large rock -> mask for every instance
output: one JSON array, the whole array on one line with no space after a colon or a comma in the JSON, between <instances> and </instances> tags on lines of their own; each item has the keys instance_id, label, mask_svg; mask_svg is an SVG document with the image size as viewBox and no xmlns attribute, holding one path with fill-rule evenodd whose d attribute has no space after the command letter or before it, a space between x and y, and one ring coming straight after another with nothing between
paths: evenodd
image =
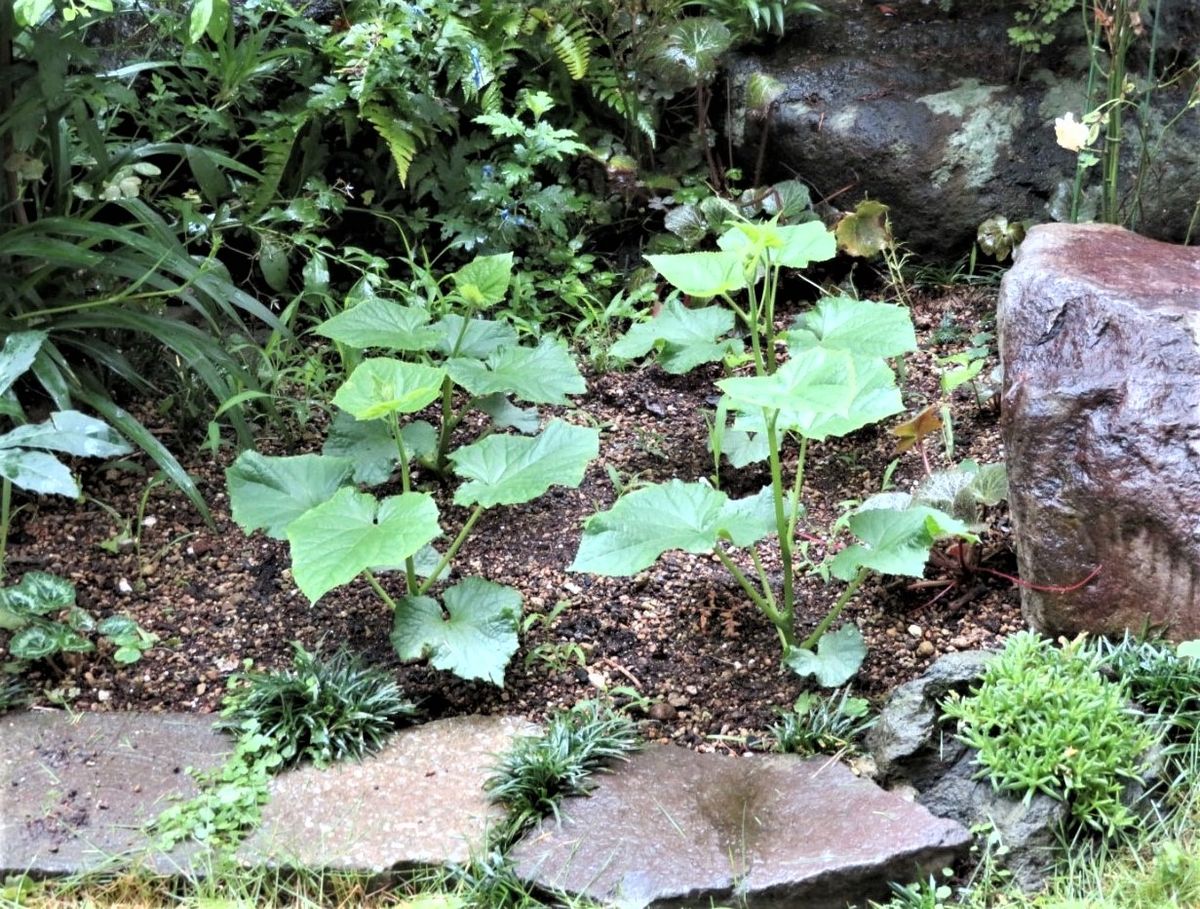
<instances>
[{"instance_id":1,"label":"large rock","mask_svg":"<svg viewBox=\"0 0 1200 909\"><path fill-rule=\"evenodd\" d=\"M1170 246L1106 225L1047 225L1031 230L1001 288L998 319L1004 377L1002 426L1008 465L1012 519L1021 577L1039 587L1022 586L1024 613L1036 628L1052 634L1139 632L1148 623L1162 628L1174 639L1200 638L1200 249ZM1101 572L1085 585L1078 584L1098 567Z\"/></svg>"},{"instance_id":2,"label":"large rock","mask_svg":"<svg viewBox=\"0 0 1200 909\"><path fill-rule=\"evenodd\" d=\"M888 881L912 881L952 862L969 844L969 834L960 825L933 817L923 808L856 776L831 758L802 759L781 755L734 758L662 746L643 751L602 779L591 797L568 799L561 805L562 822L548 819L515 846L511 853L518 875L541 886L585 895L608 905L622 907L706 907L732 900L751 908L823 909L886 894Z\"/></svg>"},{"instance_id":3,"label":"large rock","mask_svg":"<svg viewBox=\"0 0 1200 909\"><path fill-rule=\"evenodd\" d=\"M504 811L489 801L482 786L499 753L508 749L515 735L530 734L537 729L523 719L473 716L440 720L398 732L381 752L360 762L344 762L321 771L309 765L275 778L259 829L238 853L243 861L380 873L393 869L425 865L466 864L471 854L484 848L489 827L504 817Z\"/></svg>"},{"instance_id":4,"label":"large rock","mask_svg":"<svg viewBox=\"0 0 1200 909\"><path fill-rule=\"evenodd\" d=\"M835 195L835 204L847 210L865 196L887 203L897 238L918 252L942 254L969 247L981 222L997 214L1015 220L1062 220L1068 216L1077 155L1056 145L1054 120L1071 110L1078 118L1085 110L1087 59L1083 41L1063 40L1026 64L1024 78L1015 78L1020 55L1006 37L1016 3L956 2L949 14L937 3L895 2L893 17L881 14L882 6L849 0L821 3L831 15L804 20L773 50L743 54L730 64L733 141L750 173L764 160L763 180L800 176L816 189L815 196ZM1184 237L1200 190L1200 117L1185 114L1165 133L1161 127L1187 103L1187 88L1159 92L1141 131L1133 126L1141 111L1129 111L1122 172L1123 186L1132 187L1143 134L1151 141L1152 164L1142 184L1140 206L1125 210L1140 232L1176 241ZM746 105L747 86L755 76L769 76L784 88L769 118ZM1164 40L1181 41L1200 32L1196 19L1170 5L1164 18ZM1099 185L1099 167L1087 172L1092 189ZM1160 53L1159 61L1178 58Z\"/></svg>"},{"instance_id":5,"label":"large rock","mask_svg":"<svg viewBox=\"0 0 1200 909\"><path fill-rule=\"evenodd\" d=\"M0 716L0 880L8 873L61 874L84 872L133 858L170 871L186 862L187 847L169 856L141 855L152 845L141 829L166 807L168 798L194 796L197 787L184 768L206 769L219 765L232 748L232 740L213 731L211 718L187 715L115 713L73 715L63 711L34 711Z\"/></svg>"}]
</instances>

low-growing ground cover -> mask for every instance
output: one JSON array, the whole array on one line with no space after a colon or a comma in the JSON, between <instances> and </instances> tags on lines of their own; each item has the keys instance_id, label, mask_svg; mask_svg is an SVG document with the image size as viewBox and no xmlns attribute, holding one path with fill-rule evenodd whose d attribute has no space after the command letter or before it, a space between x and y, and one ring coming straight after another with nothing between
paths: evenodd
<instances>
[{"instance_id":1,"label":"low-growing ground cover","mask_svg":"<svg viewBox=\"0 0 1200 909\"><path fill-rule=\"evenodd\" d=\"M570 407L548 407L549 415L601 430L601 453L577 490L555 488L540 499L485 515L457 557L459 571L517 587L526 598L520 645L500 688L398 660L389 641L390 616L365 583L355 582L310 605L289 578L286 543L243 534L230 521L221 470L233 455L196 453L188 460L212 506L217 528L209 531L181 498L165 486L151 488L135 547L111 544L134 518L148 478L140 465L108 465L85 475L85 490L106 508L78 509L72 502L48 499L18 516L9 551L11 571L55 571L76 582L81 603L99 614L127 613L162 642L131 667L71 659L40 667L31 680L43 704L57 696L80 709L215 709L224 690L224 678L250 660L260 670L288 664L292 639L317 652L342 643L396 674L402 688L428 718L463 712L522 712L534 717L608 688L620 701L632 699L651 722L650 735L702 747L724 742L736 748L759 737L806 685L783 667L773 627L756 611L720 564L707 557L673 553L632 578L600 578L566 571L578 545L582 521L640 483L705 477L712 473L705 418L721 368L715 364L680 377L637 366L587 376L589 390ZM897 579L868 581L847 612L867 637L868 656L856 684L866 694L881 695L946 651L992 646L1020 626L1016 588L998 576L964 575L950 591ZM920 295L913 308L921 349L906 358L903 394L908 415L944 399L938 379L949 367L935 361L971 346L967 335L990 316L995 290L963 289ZM826 528L846 506L877 491L898 442L885 423L844 439L811 445L808 455L806 501L812 528ZM967 385L952 400L955 459L1000 460L995 410L974 403ZM828 609L831 591L815 578L799 583L799 628L811 627ZM766 482L765 464L723 473L724 487L731 495L750 495ZM320 450L323 420L319 413L296 445L267 440L263 446L278 454ZM898 489L911 488L924 472L916 451L901 457L891 479ZM466 513L434 482L448 537L456 532ZM1000 519L983 546L999 553L993 567L1011 571ZM944 463L944 440L937 434L924 442L930 460ZM931 566L930 580L949 575Z\"/></svg>"}]
</instances>

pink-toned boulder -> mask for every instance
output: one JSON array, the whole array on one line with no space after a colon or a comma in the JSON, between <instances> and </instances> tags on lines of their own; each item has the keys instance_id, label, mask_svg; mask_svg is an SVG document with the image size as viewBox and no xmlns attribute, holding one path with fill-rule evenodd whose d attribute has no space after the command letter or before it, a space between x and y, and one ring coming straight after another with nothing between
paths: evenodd
<instances>
[{"instance_id":1,"label":"pink-toned boulder","mask_svg":"<svg viewBox=\"0 0 1200 909\"><path fill-rule=\"evenodd\" d=\"M1014 535L1022 579L1048 589L1022 588L1024 614L1035 628L1053 634L1137 632L1149 624L1177 640L1200 637L1200 249L1155 242L1114 226L1052 224L1031 229L1001 287L998 318L1004 377L1002 407ZM1086 584L1078 584L1098 568L1100 572Z\"/></svg>"}]
</instances>

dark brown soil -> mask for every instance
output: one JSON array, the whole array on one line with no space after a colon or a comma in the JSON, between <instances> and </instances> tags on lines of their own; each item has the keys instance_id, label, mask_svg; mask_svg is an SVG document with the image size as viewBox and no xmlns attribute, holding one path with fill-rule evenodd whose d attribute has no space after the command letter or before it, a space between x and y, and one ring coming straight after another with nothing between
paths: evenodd
<instances>
[{"instance_id":1,"label":"dark brown soil","mask_svg":"<svg viewBox=\"0 0 1200 909\"><path fill-rule=\"evenodd\" d=\"M780 646L774 630L714 559L672 552L634 579L598 578L568 573L584 519L616 498L609 467L623 483L709 476L705 418L716 368L678 377L647 368L589 376L589 390L564 417L602 427L601 455L578 490L554 489L533 504L488 512L455 561L457 574L477 574L523 590L527 616L570 604L552 624L534 622L509 668L503 689L399 661L389 644L390 615L365 584L356 582L311 606L291 582L286 544L242 533L229 519L222 469L233 455L195 454L187 460L213 510L217 530L209 530L180 495L165 485L151 490L138 553L111 554L98 546L120 529L114 514L133 519L147 476L113 467L83 472L83 487L91 501L40 500L19 515L10 548L9 570L14 577L34 568L62 574L77 584L79 603L98 616L127 613L161 640L137 665L117 667L103 650L65 665L39 667L32 679L40 702L61 701L83 710L152 709L208 712L218 708L226 678L251 660L258 669L286 665L294 639L320 651L345 644L395 673L429 718L462 713L520 713L532 717L598 694L599 687L634 689L654 704L644 728L648 736L694 746L740 748L760 737L780 709L811 685L780 666ZM885 579L866 584L844 615L862 629L871 651L854 685L871 696L881 696L948 651L990 647L1021 626L1018 592L1009 581L977 572L940 596L936 585L911 590L907 580ZM877 492L896 441L884 428L870 428L844 440L810 446L802 531L822 539L845 502ZM939 400L937 356L960 351L994 312L994 289L960 289L916 301L914 314L923 348L907 360L905 399L910 415ZM976 405L968 388L953 398L955 458L1002 459L994 410ZM824 615L841 585L803 580L801 628L809 628ZM991 567L1013 573L1003 509L997 510L984 547ZM757 465L737 475L725 466L722 486L734 496L755 492L768 481ZM892 480L901 488L910 488L924 473L915 450L903 456ZM442 502L443 528L452 535L464 512ZM945 465L942 444L935 437L926 446L934 467ZM962 330L948 341L947 325Z\"/></svg>"}]
</instances>

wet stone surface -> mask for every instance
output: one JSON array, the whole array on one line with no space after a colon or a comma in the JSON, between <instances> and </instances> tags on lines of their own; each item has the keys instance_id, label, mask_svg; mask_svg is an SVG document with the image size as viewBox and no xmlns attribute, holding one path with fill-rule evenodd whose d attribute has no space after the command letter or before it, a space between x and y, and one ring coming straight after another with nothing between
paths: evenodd
<instances>
[{"instance_id":1,"label":"wet stone surface","mask_svg":"<svg viewBox=\"0 0 1200 909\"><path fill-rule=\"evenodd\" d=\"M231 740L211 730L212 718L174 714L92 713L73 715L63 711L40 710L0 716L0 877L7 873L62 874L97 868L132 856L150 845L141 828L167 806L169 797L194 795L195 786L185 767L208 768L220 764L231 749ZM170 855L141 858L160 870L172 870L182 865L187 849Z\"/></svg>"},{"instance_id":2,"label":"wet stone surface","mask_svg":"<svg viewBox=\"0 0 1200 909\"><path fill-rule=\"evenodd\" d=\"M243 861L379 872L404 867L466 863L472 851L481 851L489 826L504 816L500 808L490 804L482 787L500 752L506 750L515 735L532 733L536 727L519 718L469 716L442 720L398 732L381 752L361 762L347 762L322 770L307 766L275 778L259 831L243 846L239 854Z\"/></svg>"},{"instance_id":3,"label":"wet stone surface","mask_svg":"<svg viewBox=\"0 0 1200 909\"><path fill-rule=\"evenodd\" d=\"M931 871L949 864L969 843L969 833L957 823L936 818L925 809L852 774L847 767L827 757L804 759L779 755L738 758L699 754L674 747L653 747L605 775L590 798L570 799L561 805L562 823L547 819L516 846L512 853L519 876L544 887L582 894L623 909L647 907L705 907L731 899L742 899L750 909L844 907L847 900L887 895L887 881L922 879Z\"/></svg>"},{"instance_id":4,"label":"wet stone surface","mask_svg":"<svg viewBox=\"0 0 1200 909\"><path fill-rule=\"evenodd\" d=\"M1009 466L1010 506L1021 577L1031 583L1020 589L1026 618L1038 629L1051 634L1112 633L1156 627L1178 641L1200 635L1200 411L1200 250L1156 242L1112 225L1041 225L1031 230L1001 286L998 320L1004 375L1002 428Z\"/></svg>"}]
</instances>

